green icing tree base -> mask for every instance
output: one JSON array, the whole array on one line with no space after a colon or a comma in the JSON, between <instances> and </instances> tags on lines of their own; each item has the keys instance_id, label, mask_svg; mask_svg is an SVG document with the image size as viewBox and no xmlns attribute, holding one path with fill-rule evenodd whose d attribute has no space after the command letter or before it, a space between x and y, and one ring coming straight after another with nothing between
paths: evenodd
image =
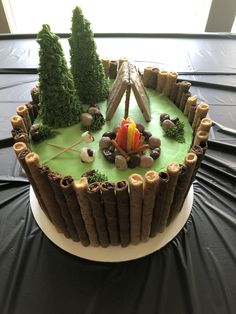
<instances>
[{"instance_id":1,"label":"green icing tree base","mask_svg":"<svg viewBox=\"0 0 236 314\"><path fill-rule=\"evenodd\" d=\"M90 27L90 23L84 17L82 11L79 7L76 7L73 12L72 23L72 30L71 37L69 38L71 62L71 70L74 78L75 84L76 89L81 101L85 104L93 105L100 101L104 100L107 98L109 90L108 87L108 83L105 77L103 66L96 51L96 45L94 39L93 33Z\"/></svg>"},{"instance_id":2,"label":"green icing tree base","mask_svg":"<svg viewBox=\"0 0 236 314\"><path fill-rule=\"evenodd\" d=\"M65 127L77 123L79 120L81 112L81 107L79 98L78 98L74 84L73 77L67 65L61 45L59 42L59 37L52 33L48 25L43 25L42 29L38 34L37 41L40 45L39 58L40 56L39 71L39 80L40 92L39 97L40 107L39 116L43 124L45 124L53 128Z\"/></svg>"}]
</instances>

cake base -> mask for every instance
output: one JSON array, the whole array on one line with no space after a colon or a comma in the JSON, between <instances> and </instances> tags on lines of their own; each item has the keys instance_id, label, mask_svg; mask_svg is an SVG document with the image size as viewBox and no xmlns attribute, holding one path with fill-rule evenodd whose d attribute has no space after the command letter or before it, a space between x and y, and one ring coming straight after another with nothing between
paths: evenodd
<instances>
[{"instance_id":1,"label":"cake base","mask_svg":"<svg viewBox=\"0 0 236 314\"><path fill-rule=\"evenodd\" d=\"M79 257L90 260L104 262L119 262L137 259L150 254L162 248L174 238L178 234L185 224L191 212L193 200L193 185L190 189L183 206L182 210L172 223L167 227L163 233L158 233L156 237L150 238L147 242L136 245L130 245L124 249L120 246L110 246L106 248L98 247L95 248L91 246L85 247L79 242L75 242L71 239L67 239L62 233L58 233L54 225L50 221L41 209L31 186L30 187L30 202L33 215L39 227L50 240L59 247L67 252Z\"/></svg>"}]
</instances>

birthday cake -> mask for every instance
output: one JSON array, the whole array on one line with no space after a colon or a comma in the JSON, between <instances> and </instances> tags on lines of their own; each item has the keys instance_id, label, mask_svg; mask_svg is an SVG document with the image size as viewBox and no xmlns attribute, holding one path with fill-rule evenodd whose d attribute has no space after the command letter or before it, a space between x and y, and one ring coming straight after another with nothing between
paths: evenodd
<instances>
[{"instance_id":1,"label":"birthday cake","mask_svg":"<svg viewBox=\"0 0 236 314\"><path fill-rule=\"evenodd\" d=\"M32 102L17 107L17 114L10 119L13 127L12 134L15 141L14 150L30 182L42 210L58 231L74 241L80 241L83 246L100 246L119 245L123 247L148 241L149 237L154 237L172 223L180 211L207 148L207 143L211 122L207 117L208 105L204 103L198 103L197 97L189 92L191 83L178 80L177 73L146 66L141 74L135 64L123 58L117 60L99 59L89 22L85 19L80 8L76 8L73 13L72 32L70 39L71 69L68 68L58 37L45 24L37 39L40 47L39 83L31 90Z\"/></svg>"}]
</instances>

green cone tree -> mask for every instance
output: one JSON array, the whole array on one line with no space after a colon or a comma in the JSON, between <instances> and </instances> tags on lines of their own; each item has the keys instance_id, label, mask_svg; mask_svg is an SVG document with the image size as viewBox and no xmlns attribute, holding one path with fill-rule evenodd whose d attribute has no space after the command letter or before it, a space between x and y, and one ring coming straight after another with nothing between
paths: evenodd
<instances>
[{"instance_id":1,"label":"green cone tree","mask_svg":"<svg viewBox=\"0 0 236 314\"><path fill-rule=\"evenodd\" d=\"M67 65L61 45L59 41L59 37L52 33L49 26L45 24L40 32L38 33L37 40L40 46L39 55L40 60L39 65L39 80L40 92L39 97L40 107L39 116L42 121L42 123L54 128L65 127L73 124L79 122L81 111L81 107L79 98L76 92L72 74Z\"/></svg>"},{"instance_id":2,"label":"green cone tree","mask_svg":"<svg viewBox=\"0 0 236 314\"><path fill-rule=\"evenodd\" d=\"M73 10L72 23L72 30L71 37L69 38L71 62L71 70L74 78L75 84L76 89L81 101L86 104L94 105L94 104L107 98L109 89L108 88L108 83L105 77L103 66L99 57L96 50L96 46L93 33L90 27L90 22L84 18L82 11L78 6Z\"/></svg>"}]
</instances>

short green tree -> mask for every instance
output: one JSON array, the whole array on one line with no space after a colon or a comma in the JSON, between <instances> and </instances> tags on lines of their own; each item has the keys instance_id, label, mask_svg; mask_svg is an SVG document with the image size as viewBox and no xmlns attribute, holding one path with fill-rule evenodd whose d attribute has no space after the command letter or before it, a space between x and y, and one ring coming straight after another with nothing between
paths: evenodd
<instances>
[{"instance_id":1,"label":"short green tree","mask_svg":"<svg viewBox=\"0 0 236 314\"><path fill-rule=\"evenodd\" d=\"M39 116L41 119L42 123L54 128L65 127L73 124L79 122L81 111L80 101L75 88L72 74L68 68L61 45L59 41L59 37L52 33L49 26L45 24L40 32L38 33L37 40L40 46L39 55L40 60L39 65L39 97L40 107Z\"/></svg>"},{"instance_id":2,"label":"short green tree","mask_svg":"<svg viewBox=\"0 0 236 314\"><path fill-rule=\"evenodd\" d=\"M90 22L84 18L82 11L79 7L76 7L73 12L72 21L72 30L71 37L69 38L71 62L71 69L74 79L77 92L80 98L83 103L93 105L107 98L109 89L108 88L108 83L105 77L103 66L96 51L96 45L94 39L93 33L90 27Z\"/></svg>"}]
</instances>

